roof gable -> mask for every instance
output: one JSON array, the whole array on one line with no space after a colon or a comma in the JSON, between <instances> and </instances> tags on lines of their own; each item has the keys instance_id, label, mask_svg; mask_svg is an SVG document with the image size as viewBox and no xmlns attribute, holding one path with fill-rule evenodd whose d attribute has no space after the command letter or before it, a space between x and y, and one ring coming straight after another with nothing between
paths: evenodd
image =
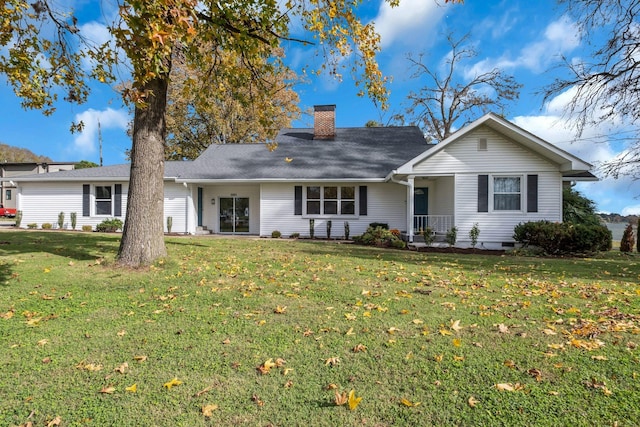
<instances>
[{"instance_id":1,"label":"roof gable","mask_svg":"<svg viewBox=\"0 0 640 427\"><path fill-rule=\"evenodd\" d=\"M397 169L398 174L411 174L416 165L448 147L482 126L486 126L510 140L520 145L553 163L558 165L559 170L565 174L589 171L592 165L546 141L517 126L494 113L488 113L450 136L429 150L417 156Z\"/></svg>"}]
</instances>

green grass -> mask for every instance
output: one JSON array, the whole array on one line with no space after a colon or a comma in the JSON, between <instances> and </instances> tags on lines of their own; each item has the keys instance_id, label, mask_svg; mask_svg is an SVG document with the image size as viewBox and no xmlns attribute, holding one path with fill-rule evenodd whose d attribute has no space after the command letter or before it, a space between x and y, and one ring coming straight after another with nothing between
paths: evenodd
<instances>
[{"instance_id":1,"label":"green grass","mask_svg":"<svg viewBox=\"0 0 640 427\"><path fill-rule=\"evenodd\" d=\"M640 256L615 253L588 259L562 259L416 253L319 242L263 239L167 238L168 257L147 270L135 271L113 267L120 236L107 234L25 231L0 231L0 425L45 425L59 417L62 426L337 425L522 425L633 425L640 420ZM352 391L363 400L353 411L335 404L334 384L338 391ZM256 369L266 361L281 358L285 364L263 375ZM202 406L218 405L208 418L202 412ZM169 389L163 385L175 377L182 383ZM499 391L497 384L510 384L514 391ZM420 405L407 407L401 399ZM136 393L125 390L136 383Z\"/></svg>"}]
</instances>

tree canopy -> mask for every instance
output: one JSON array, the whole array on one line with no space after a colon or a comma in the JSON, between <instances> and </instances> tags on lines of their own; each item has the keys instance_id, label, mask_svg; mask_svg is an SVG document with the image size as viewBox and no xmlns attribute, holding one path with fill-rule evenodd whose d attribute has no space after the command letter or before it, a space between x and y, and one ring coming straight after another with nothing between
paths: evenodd
<instances>
[{"instance_id":1,"label":"tree canopy","mask_svg":"<svg viewBox=\"0 0 640 427\"><path fill-rule=\"evenodd\" d=\"M31 162L36 163L47 162L53 162L49 157L45 156L38 155L34 153L27 149L8 145L0 142L0 162Z\"/></svg>"}]
</instances>

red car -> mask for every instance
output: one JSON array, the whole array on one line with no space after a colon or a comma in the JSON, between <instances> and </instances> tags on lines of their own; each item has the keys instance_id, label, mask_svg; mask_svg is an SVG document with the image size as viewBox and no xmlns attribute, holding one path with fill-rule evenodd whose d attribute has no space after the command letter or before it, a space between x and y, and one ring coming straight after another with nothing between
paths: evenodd
<instances>
[{"instance_id":1,"label":"red car","mask_svg":"<svg viewBox=\"0 0 640 427\"><path fill-rule=\"evenodd\" d=\"M16 215L16 209L12 208L4 208L4 207L1 203L0 205L0 216L9 217L15 217Z\"/></svg>"}]
</instances>

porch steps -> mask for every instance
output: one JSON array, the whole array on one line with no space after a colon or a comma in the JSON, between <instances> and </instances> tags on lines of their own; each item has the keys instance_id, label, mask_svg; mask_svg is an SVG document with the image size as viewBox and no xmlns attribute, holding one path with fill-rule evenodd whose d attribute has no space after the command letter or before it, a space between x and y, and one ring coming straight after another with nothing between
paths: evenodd
<instances>
[{"instance_id":1,"label":"porch steps","mask_svg":"<svg viewBox=\"0 0 640 427\"><path fill-rule=\"evenodd\" d=\"M196 229L196 235L208 235L212 233L206 226L198 226Z\"/></svg>"}]
</instances>

